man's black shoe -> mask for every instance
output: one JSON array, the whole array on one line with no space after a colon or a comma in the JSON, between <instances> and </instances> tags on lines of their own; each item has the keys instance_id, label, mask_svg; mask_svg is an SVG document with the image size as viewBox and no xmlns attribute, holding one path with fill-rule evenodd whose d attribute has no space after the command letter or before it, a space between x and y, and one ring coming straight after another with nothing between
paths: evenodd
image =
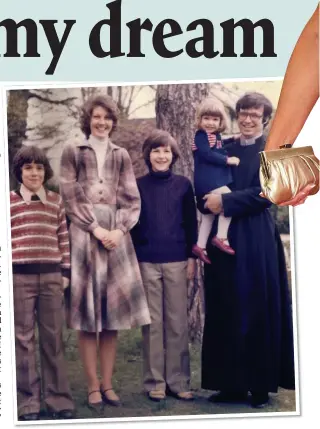
<instances>
[{"instance_id":1,"label":"man's black shoe","mask_svg":"<svg viewBox=\"0 0 320 429\"><path fill-rule=\"evenodd\" d=\"M248 400L248 396L247 392L235 392L221 391L217 394L213 394L207 399L211 402L218 403L230 403L245 402Z\"/></svg>"},{"instance_id":2,"label":"man's black shoe","mask_svg":"<svg viewBox=\"0 0 320 429\"><path fill-rule=\"evenodd\" d=\"M251 403L252 407L257 408L262 408L268 405L269 400L269 396L268 393L264 392L260 393L262 392L257 393L255 392L252 393L251 391Z\"/></svg>"}]
</instances>

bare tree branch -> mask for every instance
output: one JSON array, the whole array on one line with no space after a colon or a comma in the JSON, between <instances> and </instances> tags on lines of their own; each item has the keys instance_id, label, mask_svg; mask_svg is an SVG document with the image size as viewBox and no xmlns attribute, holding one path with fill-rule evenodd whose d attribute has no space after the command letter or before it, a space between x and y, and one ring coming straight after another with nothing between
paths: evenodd
<instances>
[{"instance_id":1,"label":"bare tree branch","mask_svg":"<svg viewBox=\"0 0 320 429\"><path fill-rule=\"evenodd\" d=\"M155 99L152 99L150 100L145 103L138 106L130 112L130 116L134 113L140 109L149 105L155 102Z\"/></svg>"},{"instance_id":2,"label":"bare tree branch","mask_svg":"<svg viewBox=\"0 0 320 429\"><path fill-rule=\"evenodd\" d=\"M56 105L68 105L72 102L73 102L78 98L76 97L69 97L64 99L58 100L53 100L49 98L43 96L37 93L32 92L32 93L30 92L29 98L35 98L41 101L46 103L50 103Z\"/></svg>"}]
</instances>

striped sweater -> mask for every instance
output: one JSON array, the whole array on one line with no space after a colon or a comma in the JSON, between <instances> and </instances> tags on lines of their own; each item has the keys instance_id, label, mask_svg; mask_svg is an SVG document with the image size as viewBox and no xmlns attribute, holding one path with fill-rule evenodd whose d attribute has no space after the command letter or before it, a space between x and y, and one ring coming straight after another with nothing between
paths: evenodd
<instances>
[{"instance_id":1,"label":"striped sweater","mask_svg":"<svg viewBox=\"0 0 320 429\"><path fill-rule=\"evenodd\" d=\"M46 190L46 204L43 204L35 194L28 205L23 199L19 190L10 192L11 224L12 259L13 273L34 273L53 272L61 269L64 276L70 276L70 254L69 239L64 208L61 196L54 192Z\"/></svg>"},{"instance_id":2,"label":"striped sweater","mask_svg":"<svg viewBox=\"0 0 320 429\"><path fill-rule=\"evenodd\" d=\"M222 148L222 143L220 134L219 133L217 137L217 134L213 133L208 133L207 131L208 141L210 148L214 147L216 145L218 149ZM192 151L194 151L198 149L195 142L195 137L194 140L192 143L191 147Z\"/></svg>"}]
</instances>

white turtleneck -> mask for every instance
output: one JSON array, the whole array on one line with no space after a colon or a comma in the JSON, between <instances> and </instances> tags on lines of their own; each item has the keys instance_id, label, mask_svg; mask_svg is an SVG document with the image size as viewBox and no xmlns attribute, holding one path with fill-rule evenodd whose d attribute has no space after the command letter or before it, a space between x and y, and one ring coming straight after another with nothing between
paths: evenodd
<instances>
[{"instance_id":1,"label":"white turtleneck","mask_svg":"<svg viewBox=\"0 0 320 429\"><path fill-rule=\"evenodd\" d=\"M89 142L94 150L96 154L98 170L98 175L101 176L105 160L106 153L109 143L109 137L108 137L104 139L99 139L91 134L89 138Z\"/></svg>"}]
</instances>

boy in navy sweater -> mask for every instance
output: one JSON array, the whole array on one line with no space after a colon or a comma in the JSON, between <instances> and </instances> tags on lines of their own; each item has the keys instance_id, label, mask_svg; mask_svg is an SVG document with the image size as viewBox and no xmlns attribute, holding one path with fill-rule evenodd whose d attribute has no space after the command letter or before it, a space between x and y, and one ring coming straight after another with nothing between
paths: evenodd
<instances>
[{"instance_id":1,"label":"boy in navy sweater","mask_svg":"<svg viewBox=\"0 0 320 429\"><path fill-rule=\"evenodd\" d=\"M189 390L190 382L190 363L188 345L188 322L187 311L188 279L194 278L195 260L191 250L197 239L197 223L195 199L191 183L186 177L172 173L171 168L179 155L177 144L171 135L165 131L155 130L143 144L143 157L149 169L148 174L138 179L138 186L141 198L141 212L139 222L131 232L147 297L151 319L151 324L143 327L144 373L144 387L150 399L160 401L168 394L182 400L191 400L193 396Z\"/></svg>"}]
</instances>

